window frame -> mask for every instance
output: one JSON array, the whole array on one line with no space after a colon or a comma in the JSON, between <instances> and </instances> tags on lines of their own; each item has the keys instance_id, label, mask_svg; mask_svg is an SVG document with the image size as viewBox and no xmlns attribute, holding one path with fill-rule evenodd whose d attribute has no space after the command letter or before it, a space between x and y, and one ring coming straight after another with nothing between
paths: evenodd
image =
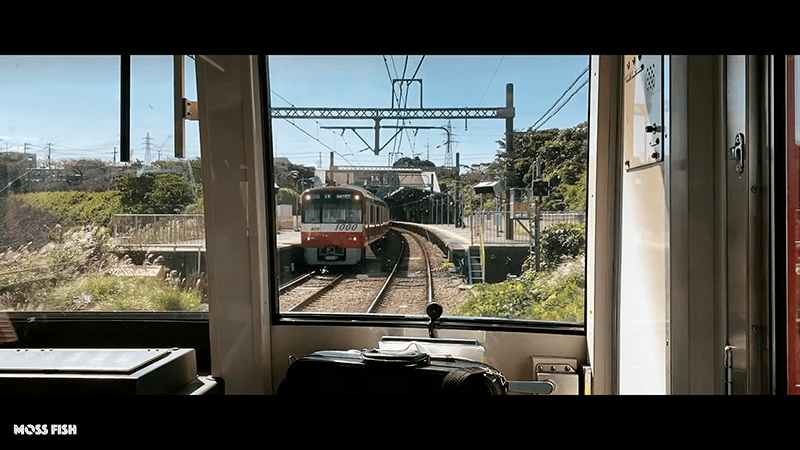
<instances>
[{"instance_id":1,"label":"window frame","mask_svg":"<svg viewBox=\"0 0 800 450\"><path fill-rule=\"evenodd\" d=\"M589 312L590 296L588 276L594 265L590 261L589 250L590 234L589 210L595 184L591 183L593 176L591 162L593 158L592 152L598 148L592 144L593 125L591 108L593 100L592 95L595 78L590 76L588 85L589 91L587 106L587 139L588 147L587 188L586 261L584 269L585 289L583 323L549 321L532 319L515 319L467 316L443 316L438 319L435 329L545 333L550 334L587 336L591 327L588 322L591 318ZM368 313L306 312L294 312L280 311L280 302L279 287L276 283L271 289L270 308L270 326L315 326L324 325L349 327L380 326L403 328L429 328L430 318L424 315L399 315ZM275 210L275 180L272 145L270 140L264 147L265 173L265 184L270 191L266 197L268 210ZM269 250L272 260L279 260L276 237L269 240ZM262 105L266 105L265 111L271 111L270 94L268 90L261 90ZM273 129L271 114L263 114L264 128L271 135ZM278 265L273 263L269 269L271 279L280 280ZM589 73L592 74L595 58L590 56ZM269 73L263 73L266 80L264 85L269 86ZM277 236L272 231L269 236Z\"/></svg>"}]
</instances>

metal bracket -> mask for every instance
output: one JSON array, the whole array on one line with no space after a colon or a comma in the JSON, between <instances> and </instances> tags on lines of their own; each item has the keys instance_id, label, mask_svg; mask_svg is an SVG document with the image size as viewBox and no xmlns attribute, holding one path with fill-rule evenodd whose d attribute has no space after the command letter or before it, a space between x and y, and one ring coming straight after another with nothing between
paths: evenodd
<instances>
[{"instance_id":1,"label":"metal bracket","mask_svg":"<svg viewBox=\"0 0 800 450\"><path fill-rule=\"evenodd\" d=\"M577 360L570 358L548 357L533 357L533 377L536 383L548 383L553 385L553 390L547 393L553 395L579 395L580 391L579 382L579 374L577 370Z\"/></svg>"},{"instance_id":2,"label":"metal bracket","mask_svg":"<svg viewBox=\"0 0 800 450\"><path fill-rule=\"evenodd\" d=\"M198 120L199 118L198 109L198 105L196 101L191 101L184 98L183 101L183 118L187 120Z\"/></svg>"},{"instance_id":3,"label":"metal bracket","mask_svg":"<svg viewBox=\"0 0 800 450\"><path fill-rule=\"evenodd\" d=\"M729 151L730 155L729 156L730 160L734 160L737 161L736 170L739 174L743 173L744 167L745 152L744 145L745 138L743 133L738 133L735 138L735 143L734 147L730 148Z\"/></svg>"}]
</instances>

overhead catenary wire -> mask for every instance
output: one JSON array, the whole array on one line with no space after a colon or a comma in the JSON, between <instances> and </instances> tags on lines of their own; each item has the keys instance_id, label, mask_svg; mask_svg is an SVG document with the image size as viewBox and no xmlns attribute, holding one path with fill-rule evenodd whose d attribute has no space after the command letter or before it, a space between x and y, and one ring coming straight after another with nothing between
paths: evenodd
<instances>
[{"instance_id":1,"label":"overhead catenary wire","mask_svg":"<svg viewBox=\"0 0 800 450\"><path fill-rule=\"evenodd\" d=\"M529 127L529 131L535 131L546 123L551 118L579 91L588 81L585 82L560 106L558 108L553 114L548 117L548 115L552 110L558 106L561 101L570 91L575 85L589 70L589 66L587 66L581 73L556 101L534 124ZM541 121L547 117L547 119L543 122Z\"/></svg>"},{"instance_id":2,"label":"overhead catenary wire","mask_svg":"<svg viewBox=\"0 0 800 450\"><path fill-rule=\"evenodd\" d=\"M283 119L292 125L299 130L342 158L349 164L352 165L351 161L348 161L347 157L338 152L303 129L293 122L286 118ZM296 106L273 90L269 91L294 108ZM341 136L344 141L346 146L350 152L351 155L356 159L356 163L360 164L356 156L352 151L343 136ZM321 126L321 123L314 118L314 122Z\"/></svg>"},{"instance_id":3,"label":"overhead catenary wire","mask_svg":"<svg viewBox=\"0 0 800 450\"><path fill-rule=\"evenodd\" d=\"M498 64L480 100L477 105L480 106L493 81L504 59L505 55L503 55L498 63Z\"/></svg>"},{"instance_id":4,"label":"overhead catenary wire","mask_svg":"<svg viewBox=\"0 0 800 450\"><path fill-rule=\"evenodd\" d=\"M531 131L536 131L544 125L548 121L553 117L582 89L586 84L590 81L587 79L579 86L577 90L575 90L565 102L559 106L557 110L552 113L548 118L537 127Z\"/></svg>"}]
</instances>

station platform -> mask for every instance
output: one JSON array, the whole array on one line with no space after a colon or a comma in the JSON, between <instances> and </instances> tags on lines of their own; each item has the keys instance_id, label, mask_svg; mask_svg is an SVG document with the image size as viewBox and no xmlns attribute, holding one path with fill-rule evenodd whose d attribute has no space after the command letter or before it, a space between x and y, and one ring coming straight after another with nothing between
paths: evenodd
<instances>
[{"instance_id":1,"label":"station platform","mask_svg":"<svg viewBox=\"0 0 800 450\"><path fill-rule=\"evenodd\" d=\"M299 246L301 242L300 231L296 231L291 229L281 229L277 235L277 243L279 249L285 248L293 246Z\"/></svg>"}]
</instances>

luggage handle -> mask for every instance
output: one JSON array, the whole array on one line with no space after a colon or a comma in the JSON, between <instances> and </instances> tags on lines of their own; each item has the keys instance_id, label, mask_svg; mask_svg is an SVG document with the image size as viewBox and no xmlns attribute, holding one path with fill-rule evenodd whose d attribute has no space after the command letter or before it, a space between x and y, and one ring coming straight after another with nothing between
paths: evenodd
<instances>
[{"instance_id":1,"label":"luggage handle","mask_svg":"<svg viewBox=\"0 0 800 450\"><path fill-rule=\"evenodd\" d=\"M426 353L421 352L417 349L412 350L410 345L406 350L398 351L380 350L375 348L365 349L361 352L361 358L366 362L375 362L413 365L411 364L428 364L430 361L430 355Z\"/></svg>"}]
</instances>

